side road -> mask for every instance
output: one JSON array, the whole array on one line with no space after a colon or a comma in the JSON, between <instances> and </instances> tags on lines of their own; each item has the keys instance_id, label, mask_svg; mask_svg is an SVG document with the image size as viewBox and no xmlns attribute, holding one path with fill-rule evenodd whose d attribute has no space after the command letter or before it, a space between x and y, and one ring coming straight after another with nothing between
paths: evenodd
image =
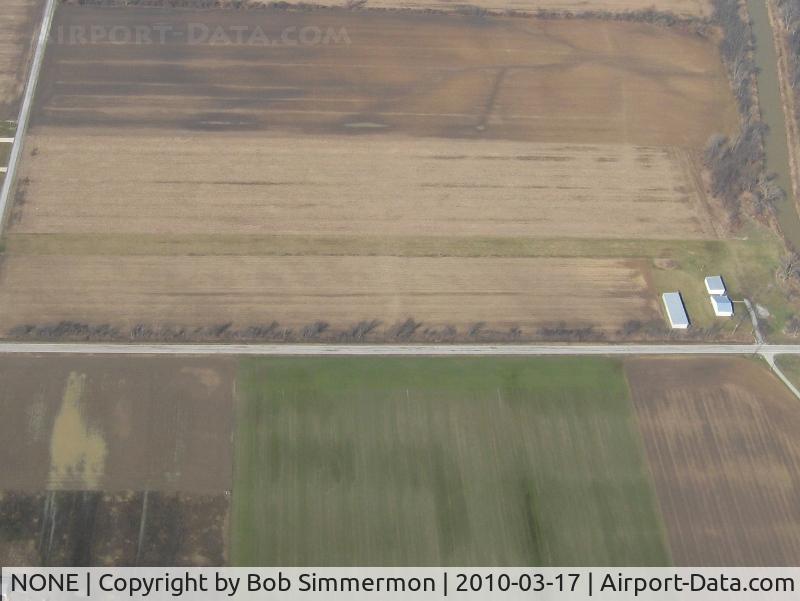
<instances>
[{"instance_id":1,"label":"side road","mask_svg":"<svg viewBox=\"0 0 800 601\"><path fill-rule=\"evenodd\" d=\"M14 186L16 172L22 152L25 135L30 117L34 94L36 89L43 61L57 2L57 0L47 0L45 5L44 14L21 106L15 135L9 157L5 179L0 190L0 232L4 223L8 206L8 201Z\"/></svg>"}]
</instances>

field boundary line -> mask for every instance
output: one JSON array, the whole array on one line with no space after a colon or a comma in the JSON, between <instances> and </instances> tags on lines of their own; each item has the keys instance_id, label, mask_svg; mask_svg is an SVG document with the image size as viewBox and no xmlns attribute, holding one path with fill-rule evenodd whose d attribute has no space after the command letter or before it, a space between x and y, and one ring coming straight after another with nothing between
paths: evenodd
<instances>
[{"instance_id":1,"label":"field boundary line","mask_svg":"<svg viewBox=\"0 0 800 601\"><path fill-rule=\"evenodd\" d=\"M0 342L0 354L103 354L126 355L207 355L344 356L499 356L618 355L761 355L766 357L778 354L800 354L800 344L777 345L763 344L609 344L605 345L535 344L334 344L235 344L213 343L198 344L180 343L86 343Z\"/></svg>"},{"instance_id":2,"label":"field boundary line","mask_svg":"<svg viewBox=\"0 0 800 601\"><path fill-rule=\"evenodd\" d=\"M800 398L800 391L783 372L777 364L776 359L776 354L785 354L783 353L778 353L771 351L761 353L772 371L786 386L799 400Z\"/></svg>"},{"instance_id":3,"label":"field boundary line","mask_svg":"<svg viewBox=\"0 0 800 601\"><path fill-rule=\"evenodd\" d=\"M8 200L14 185L16 177L16 172L24 143L24 138L29 120L33 100L49 36L57 0L47 0L43 15L36 47L24 93L8 163L6 175L0 194L0 236L4 228L8 207Z\"/></svg>"}]
</instances>

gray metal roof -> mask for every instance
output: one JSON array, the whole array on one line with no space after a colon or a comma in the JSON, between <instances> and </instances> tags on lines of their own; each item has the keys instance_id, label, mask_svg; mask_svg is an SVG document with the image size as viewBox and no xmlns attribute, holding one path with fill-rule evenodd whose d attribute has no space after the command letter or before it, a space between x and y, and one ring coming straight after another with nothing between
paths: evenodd
<instances>
[{"instance_id":1,"label":"gray metal roof","mask_svg":"<svg viewBox=\"0 0 800 601\"><path fill-rule=\"evenodd\" d=\"M687 316L680 292L669 292L663 294L662 298L669 317L670 322L673 327L685 327L689 325L688 314Z\"/></svg>"},{"instance_id":2,"label":"gray metal roof","mask_svg":"<svg viewBox=\"0 0 800 601\"><path fill-rule=\"evenodd\" d=\"M713 303L717 306L719 310L723 310L732 311L733 309L732 303L728 296L723 294L724 295L711 295L711 299Z\"/></svg>"},{"instance_id":3,"label":"gray metal roof","mask_svg":"<svg viewBox=\"0 0 800 601\"><path fill-rule=\"evenodd\" d=\"M709 276L705 278L705 282L707 290L711 293L718 294L725 294L726 288L721 276L716 275L714 276Z\"/></svg>"}]
</instances>

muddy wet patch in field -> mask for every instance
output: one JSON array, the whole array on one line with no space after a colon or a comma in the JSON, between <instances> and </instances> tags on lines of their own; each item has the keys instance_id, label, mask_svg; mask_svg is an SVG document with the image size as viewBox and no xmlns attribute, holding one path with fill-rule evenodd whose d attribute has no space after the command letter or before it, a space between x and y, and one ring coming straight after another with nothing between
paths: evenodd
<instances>
[{"instance_id":1,"label":"muddy wet patch in field","mask_svg":"<svg viewBox=\"0 0 800 601\"><path fill-rule=\"evenodd\" d=\"M231 452L232 402L235 361L175 358L123 357L6 356L0 363L0 401L4 410L0 425L0 480L3 489L36 492L42 490L154 490L209 494L222 493L231 488Z\"/></svg>"},{"instance_id":2,"label":"muddy wet patch in field","mask_svg":"<svg viewBox=\"0 0 800 601\"><path fill-rule=\"evenodd\" d=\"M69 566L140 565L160 566L165 565L223 565L227 562L226 532L229 498L225 495L191 495L150 491L111 493L92 491L59 491L34 493L0 493L0 563L5 566L36 565Z\"/></svg>"}]
</instances>

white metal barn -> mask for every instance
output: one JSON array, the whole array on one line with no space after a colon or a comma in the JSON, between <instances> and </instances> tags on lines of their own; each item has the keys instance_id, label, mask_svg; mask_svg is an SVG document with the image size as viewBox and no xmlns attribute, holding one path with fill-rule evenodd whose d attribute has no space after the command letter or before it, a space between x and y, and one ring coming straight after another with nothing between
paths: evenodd
<instances>
[{"instance_id":1,"label":"white metal barn","mask_svg":"<svg viewBox=\"0 0 800 601\"><path fill-rule=\"evenodd\" d=\"M662 298L670 324L673 329L687 329L689 326L689 321L680 292L670 292L662 294Z\"/></svg>"},{"instance_id":2,"label":"white metal barn","mask_svg":"<svg viewBox=\"0 0 800 601\"><path fill-rule=\"evenodd\" d=\"M733 316L733 306L731 301L727 295L723 294L719 295L711 295L710 298L715 315L719 317L729 317Z\"/></svg>"},{"instance_id":3,"label":"white metal barn","mask_svg":"<svg viewBox=\"0 0 800 601\"><path fill-rule=\"evenodd\" d=\"M721 276L717 275L715 276L709 276L705 278L705 284L707 291L709 295L726 295L726 289L725 285Z\"/></svg>"}]
</instances>

